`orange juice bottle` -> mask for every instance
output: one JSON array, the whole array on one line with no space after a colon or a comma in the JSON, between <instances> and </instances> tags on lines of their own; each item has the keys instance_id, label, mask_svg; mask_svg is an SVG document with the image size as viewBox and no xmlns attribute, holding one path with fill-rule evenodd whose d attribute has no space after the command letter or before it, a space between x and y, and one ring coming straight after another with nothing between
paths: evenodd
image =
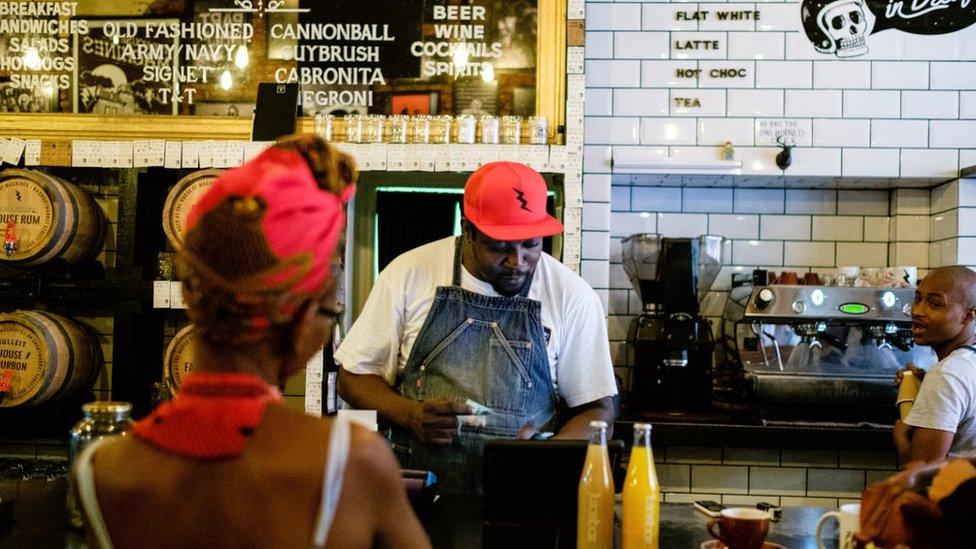
<instances>
[{"instance_id":1,"label":"orange juice bottle","mask_svg":"<svg viewBox=\"0 0 976 549\"><path fill-rule=\"evenodd\" d=\"M634 426L634 441L623 492L622 540L624 549L657 549L659 545L660 501L660 490L656 473L651 445L651 424L637 422Z\"/></svg>"},{"instance_id":2,"label":"orange juice bottle","mask_svg":"<svg viewBox=\"0 0 976 549\"><path fill-rule=\"evenodd\" d=\"M589 425L590 432L586 458L579 484L578 495L577 549L613 549L614 491L606 439L607 423L602 421L591 421Z\"/></svg>"}]
</instances>

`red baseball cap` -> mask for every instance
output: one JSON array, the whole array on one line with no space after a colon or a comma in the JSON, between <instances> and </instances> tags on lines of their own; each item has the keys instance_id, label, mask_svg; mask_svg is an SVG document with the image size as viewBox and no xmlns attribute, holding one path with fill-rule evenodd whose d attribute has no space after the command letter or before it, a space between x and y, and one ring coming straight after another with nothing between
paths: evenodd
<instances>
[{"instance_id":1,"label":"red baseball cap","mask_svg":"<svg viewBox=\"0 0 976 549\"><path fill-rule=\"evenodd\" d=\"M464 194L464 216L482 232L496 240L508 241L521 240L554 235L563 231L563 225L546 211L547 197L547 186L541 174L526 165L513 162L494 162L485 165L473 173L466 182Z\"/></svg>"}]
</instances>

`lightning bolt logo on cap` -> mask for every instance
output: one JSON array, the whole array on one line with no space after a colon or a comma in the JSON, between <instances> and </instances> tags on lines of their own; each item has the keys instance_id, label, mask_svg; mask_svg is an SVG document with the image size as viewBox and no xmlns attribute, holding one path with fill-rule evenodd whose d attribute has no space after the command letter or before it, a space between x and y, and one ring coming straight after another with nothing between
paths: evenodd
<instances>
[{"instance_id":1,"label":"lightning bolt logo on cap","mask_svg":"<svg viewBox=\"0 0 976 549\"><path fill-rule=\"evenodd\" d=\"M525 193L517 188L512 189L516 192L516 198L521 204L520 209L531 212L532 210L528 208L528 202L524 199Z\"/></svg>"}]
</instances>

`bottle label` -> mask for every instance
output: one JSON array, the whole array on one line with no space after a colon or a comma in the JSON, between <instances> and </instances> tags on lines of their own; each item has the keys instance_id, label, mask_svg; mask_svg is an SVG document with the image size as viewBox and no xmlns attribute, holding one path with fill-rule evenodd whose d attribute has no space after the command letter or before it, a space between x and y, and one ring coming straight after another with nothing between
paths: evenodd
<instances>
[{"instance_id":1,"label":"bottle label","mask_svg":"<svg viewBox=\"0 0 976 549\"><path fill-rule=\"evenodd\" d=\"M644 507L644 520L643 539L644 543L653 543L657 529L657 525L654 514L655 506L657 500L656 496L649 495L645 498Z\"/></svg>"},{"instance_id":2,"label":"bottle label","mask_svg":"<svg viewBox=\"0 0 976 549\"><path fill-rule=\"evenodd\" d=\"M600 533L600 519L601 499L599 495L589 494L586 501L586 531L587 541L597 543Z\"/></svg>"}]
</instances>

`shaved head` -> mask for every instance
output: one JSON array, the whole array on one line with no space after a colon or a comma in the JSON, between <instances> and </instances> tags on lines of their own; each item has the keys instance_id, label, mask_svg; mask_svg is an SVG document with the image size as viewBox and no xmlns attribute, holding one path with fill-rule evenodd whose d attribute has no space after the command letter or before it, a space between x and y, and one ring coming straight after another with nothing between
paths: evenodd
<instances>
[{"instance_id":1,"label":"shaved head","mask_svg":"<svg viewBox=\"0 0 976 549\"><path fill-rule=\"evenodd\" d=\"M921 281L917 288L912 308L912 333L916 344L931 346L941 360L954 350L962 346L971 345L976 341L976 273L965 266L956 265L934 269Z\"/></svg>"},{"instance_id":2,"label":"shaved head","mask_svg":"<svg viewBox=\"0 0 976 549\"><path fill-rule=\"evenodd\" d=\"M922 283L929 287L941 289L943 292L968 308L976 308L976 272L965 266L957 265L935 268L924 277Z\"/></svg>"}]
</instances>

